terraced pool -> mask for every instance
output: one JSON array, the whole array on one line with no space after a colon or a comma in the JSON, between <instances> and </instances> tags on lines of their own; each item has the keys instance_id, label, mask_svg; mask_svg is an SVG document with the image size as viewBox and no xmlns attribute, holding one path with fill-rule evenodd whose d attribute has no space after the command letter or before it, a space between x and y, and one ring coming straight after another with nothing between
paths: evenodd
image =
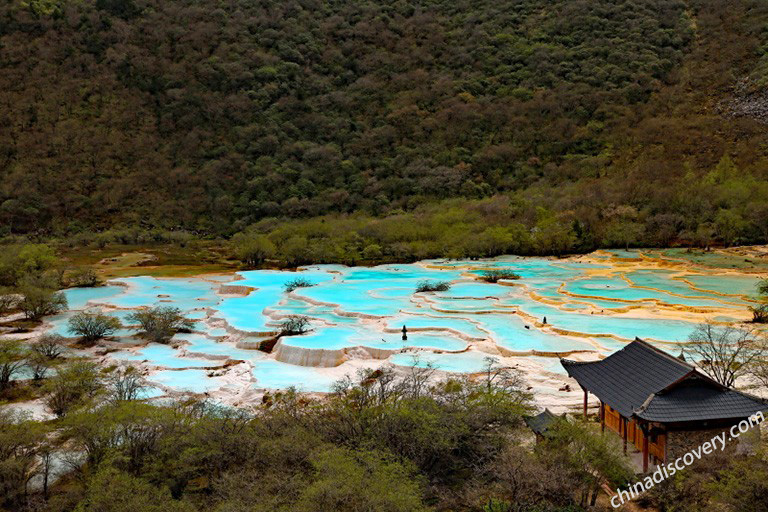
<instances>
[{"instance_id":1,"label":"terraced pool","mask_svg":"<svg viewBox=\"0 0 768 512\"><path fill-rule=\"evenodd\" d=\"M328 391L345 370L391 364L397 367L430 364L445 372L468 373L479 371L488 355L503 361L526 356L548 371L558 371L557 356L579 352L607 354L638 336L671 347L685 341L697 323L708 317L724 323L745 320L759 279L766 276L758 271L717 270L693 265L679 253L644 251L602 251L586 257L570 259L505 257L486 261L426 261L418 263L372 267L314 266L296 271L243 271L234 275L176 279L144 277L122 278L105 287L66 290L70 311L47 319L49 331L71 337L66 321L76 310L100 309L126 322L126 316L138 308L160 305L176 306L195 322L194 332L176 335L169 345L148 344L142 347L134 326L127 325L116 335L132 342L105 357L115 363L144 366L150 381L160 389L201 393L238 385L254 389L279 389L295 385L307 391ZM282 337L271 354L256 350L258 343L275 335L286 316L299 315L308 317L311 329L303 335ZM520 275L520 280L486 283L481 278L487 269L509 269ZM416 284L425 280L450 282L449 291L416 294ZM313 285L288 292L284 286L299 276ZM402 326L407 328L407 339L402 339Z\"/></svg>"}]
</instances>

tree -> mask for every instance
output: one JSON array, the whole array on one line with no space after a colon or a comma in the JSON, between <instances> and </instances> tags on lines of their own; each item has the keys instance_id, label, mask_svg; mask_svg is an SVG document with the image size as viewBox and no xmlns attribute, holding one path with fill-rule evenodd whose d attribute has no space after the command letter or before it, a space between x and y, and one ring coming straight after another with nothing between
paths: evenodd
<instances>
[{"instance_id":1,"label":"tree","mask_svg":"<svg viewBox=\"0 0 768 512\"><path fill-rule=\"evenodd\" d=\"M21 291L23 297L19 305L20 308L27 318L31 320L38 320L44 316L57 314L67 309L67 300L64 294L51 289L26 286Z\"/></svg>"},{"instance_id":2,"label":"tree","mask_svg":"<svg viewBox=\"0 0 768 512\"><path fill-rule=\"evenodd\" d=\"M538 222L534 230L534 241L537 251L541 254L552 254L560 256L573 250L576 244L577 240L572 227L569 223L561 222L554 218L550 217Z\"/></svg>"},{"instance_id":3,"label":"tree","mask_svg":"<svg viewBox=\"0 0 768 512\"><path fill-rule=\"evenodd\" d=\"M757 362L764 356L766 348L766 341L764 335L758 330L730 326L724 327L717 327L709 321L698 325L689 337L689 342L685 350L694 357L708 375L721 384L728 387L732 387L738 378L753 371Z\"/></svg>"},{"instance_id":4,"label":"tree","mask_svg":"<svg viewBox=\"0 0 768 512\"><path fill-rule=\"evenodd\" d=\"M64 416L73 410L90 404L102 391L102 380L96 364L88 361L75 361L63 367L60 367L56 374L45 383L45 403L53 413L60 417Z\"/></svg>"},{"instance_id":5,"label":"tree","mask_svg":"<svg viewBox=\"0 0 768 512\"><path fill-rule=\"evenodd\" d=\"M731 466L721 471L709 486L715 497L729 507L724 510L743 512L760 512L768 499L768 464L764 458L765 454L761 451L756 455L745 457L734 457Z\"/></svg>"},{"instance_id":6,"label":"tree","mask_svg":"<svg viewBox=\"0 0 768 512\"><path fill-rule=\"evenodd\" d=\"M102 282L95 270L89 267L76 269L69 277L69 285L75 287L96 287Z\"/></svg>"},{"instance_id":7,"label":"tree","mask_svg":"<svg viewBox=\"0 0 768 512\"><path fill-rule=\"evenodd\" d=\"M420 482L413 469L380 452L358 450L354 451L340 447L328 449L313 455L310 460L313 470L312 482L304 488L293 511L319 511L356 512L364 510L379 510L391 512L416 512L429 510L422 504Z\"/></svg>"},{"instance_id":8,"label":"tree","mask_svg":"<svg viewBox=\"0 0 768 512\"><path fill-rule=\"evenodd\" d=\"M172 306L156 306L151 308L138 311L127 316L127 321L133 323L140 325L143 335L151 341L159 343L166 343L178 332L189 330L194 326L194 322L184 317L180 309Z\"/></svg>"},{"instance_id":9,"label":"tree","mask_svg":"<svg viewBox=\"0 0 768 512\"><path fill-rule=\"evenodd\" d=\"M298 277L285 283L284 286L284 290L289 293L293 291L298 288L311 287L315 284L307 279L302 277Z\"/></svg>"},{"instance_id":10,"label":"tree","mask_svg":"<svg viewBox=\"0 0 768 512\"><path fill-rule=\"evenodd\" d=\"M25 364L24 355L25 355L20 341L16 340L0 340L0 391L7 389L13 376L21 370Z\"/></svg>"},{"instance_id":11,"label":"tree","mask_svg":"<svg viewBox=\"0 0 768 512\"><path fill-rule=\"evenodd\" d=\"M107 466L99 471L89 482L85 498L75 510L81 512L193 512L197 509L188 502L173 499L168 489L156 487L145 480Z\"/></svg>"},{"instance_id":12,"label":"tree","mask_svg":"<svg viewBox=\"0 0 768 512\"><path fill-rule=\"evenodd\" d=\"M436 281L424 280L417 283L416 288L416 293L426 292L447 291L449 290L451 286L450 282L444 281Z\"/></svg>"},{"instance_id":13,"label":"tree","mask_svg":"<svg viewBox=\"0 0 768 512\"><path fill-rule=\"evenodd\" d=\"M12 311L19 305L20 299L18 295L14 293L12 289L6 288L0 288L0 317L4 316Z\"/></svg>"},{"instance_id":14,"label":"tree","mask_svg":"<svg viewBox=\"0 0 768 512\"><path fill-rule=\"evenodd\" d=\"M308 316L291 315L281 323L280 330L280 336L290 336L303 334L307 332L310 324Z\"/></svg>"},{"instance_id":15,"label":"tree","mask_svg":"<svg viewBox=\"0 0 768 512\"><path fill-rule=\"evenodd\" d=\"M4 246L0 254L0 286L19 286L26 278L43 276L56 265L58 261L52 247L42 244L18 244L14 245Z\"/></svg>"},{"instance_id":16,"label":"tree","mask_svg":"<svg viewBox=\"0 0 768 512\"><path fill-rule=\"evenodd\" d=\"M644 229L644 225L638 222L627 220L614 220L607 225L604 243L608 246L614 246L624 247L627 251L632 244L637 244L641 242Z\"/></svg>"},{"instance_id":17,"label":"tree","mask_svg":"<svg viewBox=\"0 0 768 512\"><path fill-rule=\"evenodd\" d=\"M496 283L500 280L516 280L520 279L520 275L511 270L507 269L493 269L489 270L483 271L480 278L484 281L491 283Z\"/></svg>"},{"instance_id":18,"label":"tree","mask_svg":"<svg viewBox=\"0 0 768 512\"><path fill-rule=\"evenodd\" d=\"M40 353L30 349L26 357L26 365L32 372L33 380L38 381L44 379L52 366L52 360Z\"/></svg>"},{"instance_id":19,"label":"tree","mask_svg":"<svg viewBox=\"0 0 768 512\"><path fill-rule=\"evenodd\" d=\"M253 236L239 233L232 240L235 257L250 267L255 267L263 263L266 259L274 257L276 253L276 247L266 236L260 235Z\"/></svg>"},{"instance_id":20,"label":"tree","mask_svg":"<svg viewBox=\"0 0 768 512\"><path fill-rule=\"evenodd\" d=\"M768 279L763 279L758 283L757 290L760 299L763 303L756 306L748 306L753 315L753 323L768 323Z\"/></svg>"},{"instance_id":21,"label":"tree","mask_svg":"<svg viewBox=\"0 0 768 512\"><path fill-rule=\"evenodd\" d=\"M532 450L528 447L515 445L510 443L501 450L497 457L490 462L485 472L492 480L491 488L482 488L477 492L484 507L483 512L507 511L512 512L576 510L567 506L572 504L581 484L574 476L571 468L553 459L545 449ZM488 495L494 496L489 500Z\"/></svg>"},{"instance_id":22,"label":"tree","mask_svg":"<svg viewBox=\"0 0 768 512\"><path fill-rule=\"evenodd\" d=\"M147 386L146 381L132 365L126 368L116 370L108 379L110 394L111 399L116 402L136 400L140 397L141 393Z\"/></svg>"},{"instance_id":23,"label":"tree","mask_svg":"<svg viewBox=\"0 0 768 512\"><path fill-rule=\"evenodd\" d=\"M381 246L377 244L373 243L364 247L362 254L363 258L369 261L374 261L379 260L383 256L383 252Z\"/></svg>"},{"instance_id":24,"label":"tree","mask_svg":"<svg viewBox=\"0 0 768 512\"><path fill-rule=\"evenodd\" d=\"M489 391L495 390L500 391L520 393L525 389L525 381L523 373L518 369L507 367L500 365L498 359L491 357L485 357L483 366L480 372L482 385Z\"/></svg>"},{"instance_id":25,"label":"tree","mask_svg":"<svg viewBox=\"0 0 768 512\"><path fill-rule=\"evenodd\" d=\"M749 309L753 316L752 321L754 323L768 323L768 304L762 304L755 306L748 306Z\"/></svg>"},{"instance_id":26,"label":"tree","mask_svg":"<svg viewBox=\"0 0 768 512\"><path fill-rule=\"evenodd\" d=\"M45 429L42 424L31 420L25 416L6 409L0 409L0 506L7 510L23 510L22 502L27 493L26 485L29 479L33 476L37 462L37 450L45 436Z\"/></svg>"},{"instance_id":27,"label":"tree","mask_svg":"<svg viewBox=\"0 0 768 512\"><path fill-rule=\"evenodd\" d=\"M55 334L45 334L30 343L26 357L26 364L32 371L34 380L40 380L46 377L51 368L55 365L55 361L61 357L64 351L65 344L65 340L62 336Z\"/></svg>"},{"instance_id":28,"label":"tree","mask_svg":"<svg viewBox=\"0 0 768 512\"><path fill-rule=\"evenodd\" d=\"M57 334L43 334L35 340L30 343L30 350L43 356L50 360L58 359L64 352L66 339Z\"/></svg>"},{"instance_id":29,"label":"tree","mask_svg":"<svg viewBox=\"0 0 768 512\"><path fill-rule=\"evenodd\" d=\"M285 266L293 268L313 262L312 250L313 246L307 238L303 236L293 236L284 241L280 244L279 251L282 262Z\"/></svg>"},{"instance_id":30,"label":"tree","mask_svg":"<svg viewBox=\"0 0 768 512\"><path fill-rule=\"evenodd\" d=\"M742 232L746 223L741 215L733 210L720 209L716 215L714 225L717 233L725 243L726 245L730 246L734 244Z\"/></svg>"},{"instance_id":31,"label":"tree","mask_svg":"<svg viewBox=\"0 0 768 512\"><path fill-rule=\"evenodd\" d=\"M97 340L113 334L123 326L118 318L103 313L99 311L82 311L74 315L69 319L68 324L69 331L81 337L84 342L91 344Z\"/></svg>"},{"instance_id":32,"label":"tree","mask_svg":"<svg viewBox=\"0 0 768 512\"><path fill-rule=\"evenodd\" d=\"M547 439L541 448L546 455L570 470L581 491L580 506L594 506L602 484L606 483L613 487L626 484L633 478L634 474L629 460L623 455L618 443L618 438L602 435L590 427L579 422L571 422L565 420L557 422L547 430Z\"/></svg>"}]
</instances>

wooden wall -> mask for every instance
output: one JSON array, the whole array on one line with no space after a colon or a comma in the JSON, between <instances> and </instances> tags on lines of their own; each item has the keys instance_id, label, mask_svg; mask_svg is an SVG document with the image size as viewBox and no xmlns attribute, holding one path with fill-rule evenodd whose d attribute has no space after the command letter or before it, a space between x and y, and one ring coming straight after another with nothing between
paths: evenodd
<instances>
[{"instance_id":1,"label":"wooden wall","mask_svg":"<svg viewBox=\"0 0 768 512\"><path fill-rule=\"evenodd\" d=\"M624 433L623 428L624 423L623 418L616 410L607 405L603 404L603 415L605 426L623 438ZM657 434L655 438L649 439L649 454L654 457L659 461L664 462L666 457L666 434ZM627 420L627 434L628 444L634 445L635 449L639 451L643 450L643 432L637 423L633 420Z\"/></svg>"}]
</instances>

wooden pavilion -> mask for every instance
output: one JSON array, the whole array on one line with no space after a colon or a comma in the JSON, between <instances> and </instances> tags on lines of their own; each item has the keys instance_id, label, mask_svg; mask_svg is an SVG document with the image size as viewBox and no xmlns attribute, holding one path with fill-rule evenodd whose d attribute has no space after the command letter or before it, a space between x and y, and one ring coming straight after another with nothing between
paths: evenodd
<instances>
[{"instance_id":1,"label":"wooden pavilion","mask_svg":"<svg viewBox=\"0 0 768 512\"><path fill-rule=\"evenodd\" d=\"M758 412L768 409L766 401L723 386L702 373L683 359L671 355L638 339L602 360L584 363L561 358L561 363L569 375L577 381L584 392L584 414L586 418L589 392L600 400L599 413L602 430L608 427L623 438L625 454L628 443L632 443L643 456L643 473L648 471L649 458L658 464L673 460L695 446Z\"/></svg>"},{"instance_id":2,"label":"wooden pavilion","mask_svg":"<svg viewBox=\"0 0 768 512\"><path fill-rule=\"evenodd\" d=\"M526 424L531 430L535 434L537 443L547 438L549 430L558 420L567 421L565 414L559 416L554 414L547 408L542 412L533 416L524 416L523 418Z\"/></svg>"}]
</instances>

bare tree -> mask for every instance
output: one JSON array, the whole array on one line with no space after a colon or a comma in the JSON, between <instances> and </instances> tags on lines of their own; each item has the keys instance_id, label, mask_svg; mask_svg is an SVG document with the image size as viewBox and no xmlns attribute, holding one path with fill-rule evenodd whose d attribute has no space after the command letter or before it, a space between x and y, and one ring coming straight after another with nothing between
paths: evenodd
<instances>
[{"instance_id":1,"label":"bare tree","mask_svg":"<svg viewBox=\"0 0 768 512\"><path fill-rule=\"evenodd\" d=\"M11 380L23 367L25 363L24 356L25 355L20 341L16 340L2 340L0 343L0 391L4 390L11 385Z\"/></svg>"},{"instance_id":2,"label":"bare tree","mask_svg":"<svg viewBox=\"0 0 768 512\"><path fill-rule=\"evenodd\" d=\"M52 360L37 352L29 350L26 359L26 366L31 370L34 381L39 381L45 378L52 366Z\"/></svg>"},{"instance_id":3,"label":"bare tree","mask_svg":"<svg viewBox=\"0 0 768 512\"><path fill-rule=\"evenodd\" d=\"M128 322L139 325L143 331L143 335L152 342L161 343L168 343L171 338L178 332L183 332L191 330L194 325L193 321L184 317L182 311L178 308L170 306L156 306L151 308L138 311L127 316L126 318Z\"/></svg>"},{"instance_id":4,"label":"bare tree","mask_svg":"<svg viewBox=\"0 0 768 512\"><path fill-rule=\"evenodd\" d=\"M20 301L20 297L12 292L10 289L0 288L0 316L4 316L14 310L18 305Z\"/></svg>"},{"instance_id":5,"label":"bare tree","mask_svg":"<svg viewBox=\"0 0 768 512\"><path fill-rule=\"evenodd\" d=\"M117 402L135 400L139 399L143 390L147 387L146 381L133 366L115 371L108 379L111 399Z\"/></svg>"},{"instance_id":6,"label":"bare tree","mask_svg":"<svg viewBox=\"0 0 768 512\"><path fill-rule=\"evenodd\" d=\"M299 315L291 315L282 322L280 329L280 336L288 336L304 334L310 329L310 322L308 317Z\"/></svg>"},{"instance_id":7,"label":"bare tree","mask_svg":"<svg viewBox=\"0 0 768 512\"><path fill-rule=\"evenodd\" d=\"M766 347L765 335L753 328L739 328L731 326L719 327L708 321L698 325L689 337L689 344L686 348L686 352L691 355L707 374L720 384L731 387L739 377L752 373L765 353Z\"/></svg>"},{"instance_id":8,"label":"bare tree","mask_svg":"<svg viewBox=\"0 0 768 512\"><path fill-rule=\"evenodd\" d=\"M55 334L43 334L30 344L30 350L41 355L50 360L58 359L64 353L66 340L62 336Z\"/></svg>"},{"instance_id":9,"label":"bare tree","mask_svg":"<svg viewBox=\"0 0 768 512\"><path fill-rule=\"evenodd\" d=\"M113 334L120 329L122 325L119 319L96 310L90 311L81 311L71 317L68 322L69 331L80 336L85 343L91 345L97 340Z\"/></svg>"},{"instance_id":10,"label":"bare tree","mask_svg":"<svg viewBox=\"0 0 768 512\"><path fill-rule=\"evenodd\" d=\"M749 306L750 311L753 313L753 323L768 323L768 279L763 279L758 283L757 290L760 299L762 303L756 306Z\"/></svg>"},{"instance_id":11,"label":"bare tree","mask_svg":"<svg viewBox=\"0 0 768 512\"><path fill-rule=\"evenodd\" d=\"M415 356L413 365L408 369L404 380L404 384L410 396L416 398L420 397L426 393L429 388L429 384L433 377L437 369L434 363L429 361L423 364L419 364L419 360Z\"/></svg>"},{"instance_id":12,"label":"bare tree","mask_svg":"<svg viewBox=\"0 0 768 512\"><path fill-rule=\"evenodd\" d=\"M506 391L518 391L524 389L525 381L522 372L514 368L502 366L496 358L488 356L484 358L484 364L481 371L482 379L482 383L489 392L494 389Z\"/></svg>"}]
</instances>

